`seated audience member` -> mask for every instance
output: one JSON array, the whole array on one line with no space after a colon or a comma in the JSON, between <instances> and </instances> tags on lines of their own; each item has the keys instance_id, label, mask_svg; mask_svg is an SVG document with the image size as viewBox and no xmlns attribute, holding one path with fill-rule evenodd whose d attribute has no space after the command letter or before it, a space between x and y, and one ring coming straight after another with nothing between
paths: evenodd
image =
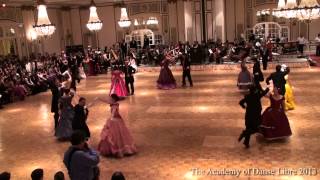
<instances>
[{"instance_id":1,"label":"seated audience member","mask_svg":"<svg viewBox=\"0 0 320 180\"><path fill-rule=\"evenodd\" d=\"M0 180L10 180L11 174L8 172L4 172L0 174Z\"/></svg>"},{"instance_id":2,"label":"seated audience member","mask_svg":"<svg viewBox=\"0 0 320 180\"><path fill-rule=\"evenodd\" d=\"M31 175L31 179L34 180L43 180L44 173L43 169L36 169L32 171Z\"/></svg>"},{"instance_id":3,"label":"seated audience member","mask_svg":"<svg viewBox=\"0 0 320 180\"><path fill-rule=\"evenodd\" d=\"M74 132L71 137L71 142L72 146L66 151L63 162L68 170L68 174L69 174L71 180L98 180L99 178L99 171L98 164L100 160L98 153L94 150L90 148L89 147L85 140L86 139L85 134L81 131L74 131Z\"/></svg>"},{"instance_id":4,"label":"seated audience member","mask_svg":"<svg viewBox=\"0 0 320 180\"><path fill-rule=\"evenodd\" d=\"M27 95L27 91L26 89L21 83L14 81L14 93L15 97L16 97L20 100L24 100Z\"/></svg>"},{"instance_id":5,"label":"seated audience member","mask_svg":"<svg viewBox=\"0 0 320 180\"><path fill-rule=\"evenodd\" d=\"M65 180L64 173L62 171L58 171L60 172L55 173L54 178L54 180Z\"/></svg>"},{"instance_id":6,"label":"seated audience member","mask_svg":"<svg viewBox=\"0 0 320 180\"><path fill-rule=\"evenodd\" d=\"M125 180L125 178L122 172L118 171L116 172L114 172L112 176L111 180Z\"/></svg>"}]
</instances>

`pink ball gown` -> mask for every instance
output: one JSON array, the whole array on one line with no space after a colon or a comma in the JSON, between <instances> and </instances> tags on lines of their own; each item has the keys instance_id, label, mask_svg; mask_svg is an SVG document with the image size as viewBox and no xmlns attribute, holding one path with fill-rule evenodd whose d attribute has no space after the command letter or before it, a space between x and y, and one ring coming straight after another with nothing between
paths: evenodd
<instances>
[{"instance_id":1,"label":"pink ball gown","mask_svg":"<svg viewBox=\"0 0 320 180\"><path fill-rule=\"evenodd\" d=\"M117 103L113 103L115 104L110 104L111 110L111 118L107 120L107 121L101 133L101 139L98 146L98 150L101 154L105 156L109 156L122 157L126 155L131 155L136 153L137 149L135 145L132 137L122 118L119 113L119 104Z\"/></svg>"},{"instance_id":2,"label":"pink ball gown","mask_svg":"<svg viewBox=\"0 0 320 180\"><path fill-rule=\"evenodd\" d=\"M109 95L115 94L119 97L124 97L128 96L128 92L124 81L122 77L120 76L123 74L122 71L118 70L114 70L116 71L112 71L112 79L111 77L112 82L110 91Z\"/></svg>"},{"instance_id":3,"label":"pink ball gown","mask_svg":"<svg viewBox=\"0 0 320 180\"><path fill-rule=\"evenodd\" d=\"M261 125L262 129L262 134L264 135L265 139L269 140L285 138L291 136L292 134L288 119L284 111L284 108L282 104L284 100L284 98L280 99L281 100L276 100L271 96L270 95L271 106L269 107L263 112L262 117L262 121Z\"/></svg>"}]
</instances>

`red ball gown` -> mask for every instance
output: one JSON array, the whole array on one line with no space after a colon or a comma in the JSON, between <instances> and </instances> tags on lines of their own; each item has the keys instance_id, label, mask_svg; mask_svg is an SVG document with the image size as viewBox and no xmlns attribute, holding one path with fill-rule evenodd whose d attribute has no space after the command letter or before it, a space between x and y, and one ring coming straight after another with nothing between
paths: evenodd
<instances>
[{"instance_id":1,"label":"red ball gown","mask_svg":"<svg viewBox=\"0 0 320 180\"><path fill-rule=\"evenodd\" d=\"M120 76L123 74L122 71L118 70L114 70L116 71L112 71L112 82L110 91L109 95L115 94L119 97L124 97L128 96L128 93L125 82L124 83L123 77Z\"/></svg>"},{"instance_id":2,"label":"red ball gown","mask_svg":"<svg viewBox=\"0 0 320 180\"><path fill-rule=\"evenodd\" d=\"M265 139L269 140L285 138L291 136L292 134L289 122L284 110L283 104L284 100L284 98L277 100L270 96L271 106L269 107L263 112L262 116L261 131L265 138Z\"/></svg>"}]
</instances>

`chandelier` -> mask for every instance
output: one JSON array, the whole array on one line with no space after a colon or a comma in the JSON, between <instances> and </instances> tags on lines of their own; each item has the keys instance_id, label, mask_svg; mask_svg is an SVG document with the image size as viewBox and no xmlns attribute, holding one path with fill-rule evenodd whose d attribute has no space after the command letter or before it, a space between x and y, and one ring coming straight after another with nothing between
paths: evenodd
<instances>
[{"instance_id":1,"label":"chandelier","mask_svg":"<svg viewBox=\"0 0 320 180\"><path fill-rule=\"evenodd\" d=\"M134 22L134 26L139 26L140 25L137 19L135 19Z\"/></svg>"},{"instance_id":2,"label":"chandelier","mask_svg":"<svg viewBox=\"0 0 320 180\"><path fill-rule=\"evenodd\" d=\"M97 31L101 30L101 29L103 25L102 21L99 18L97 13L97 9L95 4L93 0L91 2L90 9L90 13L88 23L86 24L87 28L91 31Z\"/></svg>"},{"instance_id":3,"label":"chandelier","mask_svg":"<svg viewBox=\"0 0 320 180\"><path fill-rule=\"evenodd\" d=\"M156 17L149 17L149 18L146 23L148 25L158 25L158 21Z\"/></svg>"},{"instance_id":4,"label":"chandelier","mask_svg":"<svg viewBox=\"0 0 320 180\"><path fill-rule=\"evenodd\" d=\"M278 3L278 4L277 8L273 10L272 14L277 17L280 18L285 16L285 15L281 10L285 8L286 5L285 0L279 0Z\"/></svg>"},{"instance_id":5,"label":"chandelier","mask_svg":"<svg viewBox=\"0 0 320 180\"><path fill-rule=\"evenodd\" d=\"M270 9L264 9L256 12L258 13L256 14L257 16L270 15Z\"/></svg>"},{"instance_id":6,"label":"chandelier","mask_svg":"<svg viewBox=\"0 0 320 180\"><path fill-rule=\"evenodd\" d=\"M126 8L121 8L121 12L120 21L119 19L118 23L121 28L126 28L130 26L131 25L131 21L129 20Z\"/></svg>"},{"instance_id":7,"label":"chandelier","mask_svg":"<svg viewBox=\"0 0 320 180\"><path fill-rule=\"evenodd\" d=\"M292 18L296 18L296 10L295 8L297 7L297 3L296 0L287 0L287 2L285 8L285 12L284 10L285 17L290 19Z\"/></svg>"},{"instance_id":8,"label":"chandelier","mask_svg":"<svg viewBox=\"0 0 320 180\"><path fill-rule=\"evenodd\" d=\"M317 1L318 0L302 0L298 8L297 14L297 18L300 20L312 20L316 19L320 17L320 7Z\"/></svg>"},{"instance_id":9,"label":"chandelier","mask_svg":"<svg viewBox=\"0 0 320 180\"><path fill-rule=\"evenodd\" d=\"M38 3L38 17L36 25L33 25L33 27L38 36L46 36L44 37L50 36L54 33L56 28L54 24L51 24L51 23L48 17L46 6L43 0L39 0Z\"/></svg>"},{"instance_id":10,"label":"chandelier","mask_svg":"<svg viewBox=\"0 0 320 180\"><path fill-rule=\"evenodd\" d=\"M296 0L287 0L287 1L286 5L284 0L279 0L278 3L278 8L274 9L272 14L277 17L281 18L288 18L290 19L295 18L302 21L307 20L307 21L317 19L320 17L320 7L317 1L318 0L301 0L301 1L298 7Z\"/></svg>"}]
</instances>

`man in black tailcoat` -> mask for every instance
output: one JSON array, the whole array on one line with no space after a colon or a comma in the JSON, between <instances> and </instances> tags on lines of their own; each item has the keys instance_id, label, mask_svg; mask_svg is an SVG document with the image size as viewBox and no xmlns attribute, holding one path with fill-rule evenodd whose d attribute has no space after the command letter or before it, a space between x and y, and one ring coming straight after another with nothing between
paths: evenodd
<instances>
[{"instance_id":1,"label":"man in black tailcoat","mask_svg":"<svg viewBox=\"0 0 320 180\"><path fill-rule=\"evenodd\" d=\"M125 75L126 89L127 87L128 94L134 95L134 77L133 75L136 71L133 67L129 65L129 61L127 60L126 59L125 64L124 71ZM129 87L129 83L130 85L130 90ZM131 89L131 93L130 91Z\"/></svg>"},{"instance_id":2,"label":"man in black tailcoat","mask_svg":"<svg viewBox=\"0 0 320 180\"><path fill-rule=\"evenodd\" d=\"M191 65L189 60L188 59L186 54L185 53L181 53L183 54L179 55L180 61L181 59L181 64L183 69L182 82L182 86L184 87L186 86L186 82L185 79L188 78L189 83L192 88L193 86L193 84L191 76Z\"/></svg>"},{"instance_id":3,"label":"man in black tailcoat","mask_svg":"<svg viewBox=\"0 0 320 180\"><path fill-rule=\"evenodd\" d=\"M266 82L269 86L270 82L268 81L272 80L275 87L280 88L280 92L278 92L282 95L286 94L285 93L285 85L286 83L285 76L287 73L286 71L284 72L281 71L281 65L277 65L276 68L276 72L272 73L267 79L266 77Z\"/></svg>"},{"instance_id":4,"label":"man in black tailcoat","mask_svg":"<svg viewBox=\"0 0 320 180\"><path fill-rule=\"evenodd\" d=\"M74 118L72 123L72 127L74 131L79 130L83 131L83 133L85 133L86 138L90 138L90 132L86 122L88 117L89 111L86 106L86 99L82 97L79 98L79 103L74 107L74 111L75 113Z\"/></svg>"},{"instance_id":5,"label":"man in black tailcoat","mask_svg":"<svg viewBox=\"0 0 320 180\"><path fill-rule=\"evenodd\" d=\"M265 43L260 50L260 54L262 58L263 68L263 70L267 70L267 67L270 54L269 50L266 46Z\"/></svg>"},{"instance_id":6,"label":"man in black tailcoat","mask_svg":"<svg viewBox=\"0 0 320 180\"><path fill-rule=\"evenodd\" d=\"M239 103L242 108L246 109L245 116L245 124L246 128L240 135L238 139L239 143L245 137L244 144L246 148L250 148L249 147L250 136L255 133L258 132L258 129L261 123L261 110L262 112L261 98L267 94L269 90L269 88L263 91L261 91L254 86L250 86L250 93L243 98Z\"/></svg>"},{"instance_id":7,"label":"man in black tailcoat","mask_svg":"<svg viewBox=\"0 0 320 180\"><path fill-rule=\"evenodd\" d=\"M58 77L55 77L50 83L49 81L49 86L51 90L52 96L51 108L51 112L54 113L54 122L55 128L57 127L59 118L59 100L61 96L60 85L60 81Z\"/></svg>"}]
</instances>

